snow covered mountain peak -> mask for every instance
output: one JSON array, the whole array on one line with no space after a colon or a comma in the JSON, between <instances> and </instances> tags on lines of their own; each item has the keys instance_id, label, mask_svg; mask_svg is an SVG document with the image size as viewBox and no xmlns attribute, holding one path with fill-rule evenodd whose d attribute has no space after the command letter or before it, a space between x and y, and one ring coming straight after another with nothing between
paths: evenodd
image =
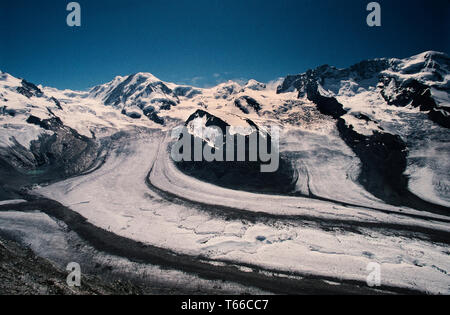
<instances>
[{"instance_id":1,"label":"snow covered mountain peak","mask_svg":"<svg viewBox=\"0 0 450 315\"><path fill-rule=\"evenodd\" d=\"M391 59L394 65L390 69L386 69L385 74L393 75L400 79L404 79L417 80L424 84L440 86L448 88L450 69L450 57L444 53L433 51L429 51L404 59Z\"/></svg>"},{"instance_id":2,"label":"snow covered mountain peak","mask_svg":"<svg viewBox=\"0 0 450 315\"><path fill-rule=\"evenodd\" d=\"M94 87L89 92L90 97L100 99L106 105L122 110L122 113L133 118L139 118L144 115L159 123L163 122L155 117L155 112L164 109L169 109L179 103L178 97L172 89L164 82L160 80L150 73L141 72L124 77L117 77L112 81L105 84Z\"/></svg>"},{"instance_id":3,"label":"snow covered mountain peak","mask_svg":"<svg viewBox=\"0 0 450 315\"><path fill-rule=\"evenodd\" d=\"M249 89L257 91L259 91L263 90L267 88L267 85L265 84L252 79L248 81L244 87L244 89Z\"/></svg>"},{"instance_id":4,"label":"snow covered mountain peak","mask_svg":"<svg viewBox=\"0 0 450 315\"><path fill-rule=\"evenodd\" d=\"M20 86L21 79L13 77L13 76L7 73L0 70L0 83L3 87L8 86Z\"/></svg>"},{"instance_id":5,"label":"snow covered mountain peak","mask_svg":"<svg viewBox=\"0 0 450 315\"><path fill-rule=\"evenodd\" d=\"M344 69L339 69L333 66L325 65L298 75L288 75L278 88L277 93L297 92L300 99L307 99L316 103L327 103L325 112L331 113L334 117L339 117L346 113L357 115L363 114L367 117L373 117L375 121L383 117L388 121L387 116L381 115L380 111L392 110L396 107L405 107L418 108L423 112L427 112L430 119L446 128L450 127L450 103L449 98L450 88L449 79L450 59L446 54L433 51L429 51L404 59L386 58L366 60ZM365 135L379 128L370 128L370 131L364 131ZM355 122L354 118L347 115L348 120ZM361 125L368 125L363 121Z\"/></svg>"},{"instance_id":6,"label":"snow covered mountain peak","mask_svg":"<svg viewBox=\"0 0 450 315\"><path fill-rule=\"evenodd\" d=\"M137 73L126 76L117 76L111 81L107 83L100 85L91 88L89 92L92 97L97 98L107 98L112 91L119 87L123 89L139 86L145 86L157 82L163 82L150 73L142 72Z\"/></svg>"},{"instance_id":7,"label":"snow covered mountain peak","mask_svg":"<svg viewBox=\"0 0 450 315\"><path fill-rule=\"evenodd\" d=\"M250 263L266 268L301 272L300 276L313 271L327 278L365 280L365 262L376 260L383 262L383 278L392 283L421 290L448 293L449 280L448 247L435 245L442 240L448 241L448 218L450 203L450 114L449 59L445 54L431 51L403 59L387 58L366 60L344 69L326 65L295 75L287 76L280 84L251 81L243 84L231 81L207 89L165 82L148 73L119 76L109 82L82 92L49 88L0 72L0 200L22 198L24 190L35 184L43 186L31 192L54 200L47 211L51 218L59 208L72 219L77 211L91 224L121 237L122 246L124 237L141 242L136 247L139 253L143 244L164 244L169 250L169 262L175 252L202 257L200 269L205 271L206 259L216 262L230 261L233 270L245 266L237 275L244 275ZM279 169L273 173L261 173L260 161L225 159L238 140L229 146L225 141L244 136L245 157L250 156L247 144L254 134L261 134L272 146L271 131L279 126L279 148L274 153L279 152ZM175 163L170 151L176 144L172 131L183 124L190 133L189 138L214 154L222 151L225 163L201 161ZM329 266L336 263L336 250L342 263L331 272ZM46 204L32 199L29 209ZM17 226L16 213L9 221ZM305 256L307 265L297 263ZM43 233L49 231L45 223Z\"/></svg>"},{"instance_id":8,"label":"snow covered mountain peak","mask_svg":"<svg viewBox=\"0 0 450 315\"><path fill-rule=\"evenodd\" d=\"M406 62L425 62L427 66L434 62L442 64L446 63L449 57L446 53L442 52L435 51L429 50L431 51L426 51L408 58L402 59Z\"/></svg>"},{"instance_id":9,"label":"snow covered mountain peak","mask_svg":"<svg viewBox=\"0 0 450 315\"><path fill-rule=\"evenodd\" d=\"M445 127L449 126L450 103L449 98L450 86L449 81L450 59L445 53L428 51L405 59L385 58L366 60L344 69L324 65L297 75L290 75L283 79L277 89L273 89L274 84L267 85L252 79L243 84L231 80L210 88L199 88L162 81L150 73L141 72L125 76L117 76L112 81L94 87L87 92L63 91L52 88L38 86L3 72L0 73L0 97L2 113L12 113L24 121L31 115L45 119L56 116L88 137L91 129L96 130L101 126L113 125L116 129L129 124L167 126L169 122L185 121L192 113L199 109L207 110L219 117L233 116L251 119L257 123L286 123L298 127L324 126L320 114L341 118L362 134L369 135L382 129L398 132L391 124L394 119L400 120L406 110L414 109L418 113L424 113L434 122ZM3 119L6 123L12 118Z\"/></svg>"}]
</instances>

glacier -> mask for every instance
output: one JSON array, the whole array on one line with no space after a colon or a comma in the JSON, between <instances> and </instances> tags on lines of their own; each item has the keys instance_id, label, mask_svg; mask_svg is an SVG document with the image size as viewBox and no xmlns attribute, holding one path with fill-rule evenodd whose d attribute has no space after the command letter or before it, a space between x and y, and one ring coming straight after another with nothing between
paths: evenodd
<instances>
[{"instance_id":1,"label":"glacier","mask_svg":"<svg viewBox=\"0 0 450 315\"><path fill-rule=\"evenodd\" d=\"M59 90L34 84L1 71L0 79L0 231L25 241L33 239L31 249L60 264L71 254L63 233L82 233L79 237L101 255L109 255L128 271L146 267L152 279L173 277L207 286L223 277L228 283L227 290L280 293L285 280L292 284L290 293L327 292L378 292L449 294L450 191L449 98L450 58L443 53L429 51L406 59L384 58L364 61L343 70L325 65L298 75L289 75L274 85L251 80L245 84L229 81L209 89L164 82L147 72L119 77L86 91ZM183 170L171 159L172 129L189 123L195 112L225 123L238 133L250 124L263 131L275 126L280 128L280 153L290 171L279 175L288 182L282 189L266 191L260 187L283 184L276 176L257 179L266 185L251 186L252 173L232 173L226 168L199 175L202 169ZM367 265L372 262L380 263L382 270L382 287L366 287ZM48 252L51 242L44 233L37 231L34 222L43 222L63 250ZM146 246L145 255L130 249L138 244ZM229 179L238 177L240 185ZM171 270L162 276L165 267Z\"/></svg>"}]
</instances>

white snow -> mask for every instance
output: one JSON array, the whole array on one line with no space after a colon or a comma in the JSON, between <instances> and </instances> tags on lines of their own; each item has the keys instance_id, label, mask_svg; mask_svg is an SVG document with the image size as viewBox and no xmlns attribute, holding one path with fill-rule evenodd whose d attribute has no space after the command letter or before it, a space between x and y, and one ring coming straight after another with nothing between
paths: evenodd
<instances>
[{"instance_id":1,"label":"white snow","mask_svg":"<svg viewBox=\"0 0 450 315\"><path fill-rule=\"evenodd\" d=\"M365 281L367 274L366 267L369 262L381 263L383 284L419 289L431 293L450 293L448 248L438 243L384 233L382 229L357 228L361 234L341 229L323 230L319 224L306 224L301 220L291 220L286 216L296 216L316 222L339 220L365 224L394 224L449 232L449 226L444 216L386 204L366 191L357 181L361 166L358 158L339 136L334 120L319 113L314 104L306 99L297 99L298 92L276 94L276 83L269 83L266 88L254 80L242 85L231 81L212 88L198 89L201 93L190 98L166 94L159 86L152 94L145 91L147 84L162 83L172 90L178 86L160 80L148 73L138 73L124 88L125 93L138 83L135 93L118 106L105 106L104 102L110 93L129 77L119 76L110 82L85 92L41 87L45 96L28 98L16 92L22 81L4 73L0 73L0 112L3 107L14 111L14 116L0 114L0 147L14 146L14 140L26 148L41 135L49 132L25 121L31 114L44 120L57 115L67 126L88 137L106 138L120 131L128 132L130 138L116 143L105 164L95 172L36 189L35 193L57 200L87 218L91 223L125 237L192 255L201 255L216 260L232 260L287 271ZM329 202L302 197L264 195L222 188L189 177L179 172L167 154L170 130L181 124L198 109L202 109L230 124L233 132L243 132L249 118L264 130L273 125L282 127L281 151L295 154L294 164L300 176L295 188L299 192L333 200ZM409 189L423 199L446 206L450 204L448 130L429 121L419 109L408 106L403 108L387 105L377 85L378 77L360 81L351 78L328 80L320 87L320 93L337 99L349 113L341 117L358 132L368 136L381 131L399 135L410 147L406 174L410 177ZM404 60L390 59L391 68L383 73L394 78L415 79L428 84L432 78L431 51ZM196 203L203 203L212 211L220 212L223 207L232 207L245 212L280 216L280 220L257 220L256 224L243 220L226 220L221 216L196 208ZM157 125L144 116L134 119L120 113L124 106L128 112L141 113L143 107L136 104L139 100L146 106L154 106L159 116L167 120L166 126ZM240 96L251 96L262 106L261 111L244 114L233 103ZM447 85L449 76L430 91L441 107L449 106L449 95L436 87ZM169 192L188 202L170 202L144 184L151 169L149 180L158 189ZM160 110L162 99L174 101L177 105L170 110ZM59 109L50 97L58 98L63 109ZM340 202L354 205L344 207ZM362 114L370 120L361 119Z\"/></svg>"},{"instance_id":2,"label":"white snow","mask_svg":"<svg viewBox=\"0 0 450 315\"><path fill-rule=\"evenodd\" d=\"M198 181L181 174L173 166L159 146L162 136L154 135L129 143L117 153L113 154L102 168L93 173L38 189L35 192L57 200L83 215L92 223L120 235L150 244L170 248L176 251L193 255L202 255L215 259L233 260L282 270L365 281L367 263L374 261L382 265L384 283L418 289L435 293L448 293L450 279L441 272L450 272L450 262L446 258L444 246L414 239L386 235L380 232L368 231L362 235L349 232L328 231L300 225L295 222L272 224L242 222L242 220L224 220L186 205L168 203L144 184L147 173L153 165L150 181L158 187L185 198L210 204L212 209L217 205L241 208L245 211L274 213L280 215L309 215L314 217L347 219L365 222L385 222L421 226L438 229L447 230L449 225L431 220L427 221L360 208L344 207L331 203L301 198L261 195L228 190ZM414 210L388 207L391 211L414 213ZM431 218L438 216L421 213Z\"/></svg>"}]
</instances>

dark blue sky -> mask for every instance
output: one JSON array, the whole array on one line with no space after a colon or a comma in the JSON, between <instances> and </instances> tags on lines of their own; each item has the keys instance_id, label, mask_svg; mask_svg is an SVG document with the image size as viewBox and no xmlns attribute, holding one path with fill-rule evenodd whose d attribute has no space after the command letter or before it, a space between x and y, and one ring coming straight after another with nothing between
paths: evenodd
<instances>
[{"instance_id":1,"label":"dark blue sky","mask_svg":"<svg viewBox=\"0 0 450 315\"><path fill-rule=\"evenodd\" d=\"M150 72L163 80L205 86L229 79L253 79L267 81L289 74L299 73L325 63L345 67L364 59L378 57L405 57L427 50L450 51L450 0L378 0L382 7L382 28L369 28L366 23L368 0L274 0L270 1L256 0L79 0L82 10L82 28L69 28L66 24L68 0L0 0L0 69L33 82L59 88L83 89L111 80L114 76L140 72Z\"/></svg>"}]
</instances>

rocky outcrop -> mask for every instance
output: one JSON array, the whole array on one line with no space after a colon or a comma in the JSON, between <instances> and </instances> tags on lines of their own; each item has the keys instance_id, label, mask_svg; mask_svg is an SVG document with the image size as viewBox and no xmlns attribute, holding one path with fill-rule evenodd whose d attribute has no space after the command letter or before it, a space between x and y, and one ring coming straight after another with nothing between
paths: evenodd
<instances>
[{"instance_id":1,"label":"rocky outcrop","mask_svg":"<svg viewBox=\"0 0 450 315\"><path fill-rule=\"evenodd\" d=\"M235 106L240 109L243 113L248 114L250 113L250 109L258 113L262 108L260 104L253 98L248 96L241 96L234 101Z\"/></svg>"},{"instance_id":2,"label":"rocky outcrop","mask_svg":"<svg viewBox=\"0 0 450 315\"><path fill-rule=\"evenodd\" d=\"M12 138L14 145L0 148L0 195L8 195L15 196L19 187L50 181L55 181L79 174L90 169L101 160L102 152L102 145L95 140L81 135L73 129L64 125L61 120L57 117L42 120L36 116L31 116L26 120L30 124L34 124L47 131L39 136L38 140L32 141L27 149Z\"/></svg>"},{"instance_id":3,"label":"rocky outcrop","mask_svg":"<svg viewBox=\"0 0 450 315\"><path fill-rule=\"evenodd\" d=\"M205 138L200 139L202 144L202 148L208 147L210 151L221 150L223 158L227 156L227 150L231 150L227 146L227 137L233 137L233 146L234 158L231 162L224 158L224 161L216 161L208 162L204 160L200 161L194 161L195 155L192 151L190 161L182 161L176 163L177 167L183 172L190 176L228 188L257 192L272 193L288 193L294 190L298 174L287 159L280 157L278 170L271 173L267 173L261 172L261 165L267 163L260 160L259 156L255 162L250 157L250 152L249 145L252 135L261 135L268 138L267 145L268 152L273 152L271 135L263 131L252 121L248 119L245 121L247 125L246 131L253 130L250 134L230 134L226 128L231 126L222 119L211 114L203 110L198 110L187 119L185 126L188 130L194 127L196 120L200 120L203 128L218 128L222 131L223 139L223 146L219 148L214 147L210 140ZM245 159L239 162L237 156L238 137L240 137L245 144ZM191 147L194 147L196 136L195 134L189 134Z\"/></svg>"},{"instance_id":4,"label":"rocky outcrop","mask_svg":"<svg viewBox=\"0 0 450 315\"><path fill-rule=\"evenodd\" d=\"M144 115L150 119L152 121L160 125L164 125L165 122L163 118L159 117L158 114L157 110L152 106L147 106L143 111Z\"/></svg>"},{"instance_id":5,"label":"rocky outcrop","mask_svg":"<svg viewBox=\"0 0 450 315\"><path fill-rule=\"evenodd\" d=\"M373 60L366 60L345 69L338 69L334 66L324 65L317 68L298 75L288 75L277 90L277 93L283 93L291 91L299 91L299 97L303 97L308 91L308 87L315 84L323 84L326 79L338 80L351 78L358 82L377 76L380 72L386 70L392 63L387 59L377 59Z\"/></svg>"},{"instance_id":6,"label":"rocky outcrop","mask_svg":"<svg viewBox=\"0 0 450 315\"><path fill-rule=\"evenodd\" d=\"M45 94L35 85L25 80L22 80L21 85L21 86L17 88L17 92L27 97L28 98L30 98L34 96L37 97L41 97Z\"/></svg>"},{"instance_id":7,"label":"rocky outcrop","mask_svg":"<svg viewBox=\"0 0 450 315\"><path fill-rule=\"evenodd\" d=\"M342 138L361 160L362 164L361 172L359 176L360 183L371 193L391 203L398 203L399 197L407 188L407 178L403 174L406 169L407 146L398 136L387 133L377 132L370 136L362 135L353 130L353 127L348 125L343 119L339 119L337 123L337 127Z\"/></svg>"},{"instance_id":8,"label":"rocky outcrop","mask_svg":"<svg viewBox=\"0 0 450 315\"><path fill-rule=\"evenodd\" d=\"M341 137L359 158L362 164L358 180L363 187L375 196L391 204L408 206L416 209L440 212L445 211L443 207L429 203L417 197L408 190L408 177L404 175L407 165L408 147L400 136L388 133L381 128L369 134L362 134L356 131L353 126L342 117L347 114L343 104L339 103L335 97L322 95L320 81L325 79L316 76L317 73L327 73L328 66L295 78L288 78L285 86L280 86L279 91L284 91L288 85L295 86L299 91L299 97L306 97L315 104L321 113L332 117L336 120L337 129ZM430 111L431 119L439 121L440 117L433 117L434 113L439 110L431 95L429 87L416 81L409 81L396 91L392 91L392 84L390 84L390 96L383 94L389 105L396 106L405 106L410 104L424 111ZM366 115L354 112L353 117L366 123L370 122L376 123ZM356 67L359 78L365 78L362 73L362 65ZM371 67L371 71L378 71L381 67ZM440 122L445 125L445 121Z\"/></svg>"},{"instance_id":9,"label":"rocky outcrop","mask_svg":"<svg viewBox=\"0 0 450 315\"><path fill-rule=\"evenodd\" d=\"M190 99L197 95L199 95L203 93L199 90L189 86L179 86L174 89L174 91L175 95L188 98Z\"/></svg>"},{"instance_id":10,"label":"rocky outcrop","mask_svg":"<svg viewBox=\"0 0 450 315\"><path fill-rule=\"evenodd\" d=\"M324 86L331 82L337 86L334 93L338 93L339 83L345 81L366 86L368 84L377 89L388 105L404 107L410 105L428 113L428 117L434 122L446 128L450 125L450 109L449 104L439 104L433 95L432 90L448 95L450 91L450 84L447 78L450 73L450 58L443 53L431 52L426 52L420 55L405 59L382 59L366 60L345 69L338 69L332 66L325 65L298 75L287 76L281 85L277 88L277 93L297 91L299 99L305 97L322 106L321 110L325 113L330 113L336 119L341 113L336 111L339 106L333 99L323 99L330 96L320 92Z\"/></svg>"},{"instance_id":11,"label":"rocky outcrop","mask_svg":"<svg viewBox=\"0 0 450 315\"><path fill-rule=\"evenodd\" d=\"M446 128L450 128L450 107L444 107L440 108L434 99L431 92L431 87L424 84L416 80L398 81L397 79L387 76L382 76L380 79L381 94L388 104L391 105L402 107L409 105L419 108L420 110L429 112L428 117L433 121Z\"/></svg>"}]
</instances>

